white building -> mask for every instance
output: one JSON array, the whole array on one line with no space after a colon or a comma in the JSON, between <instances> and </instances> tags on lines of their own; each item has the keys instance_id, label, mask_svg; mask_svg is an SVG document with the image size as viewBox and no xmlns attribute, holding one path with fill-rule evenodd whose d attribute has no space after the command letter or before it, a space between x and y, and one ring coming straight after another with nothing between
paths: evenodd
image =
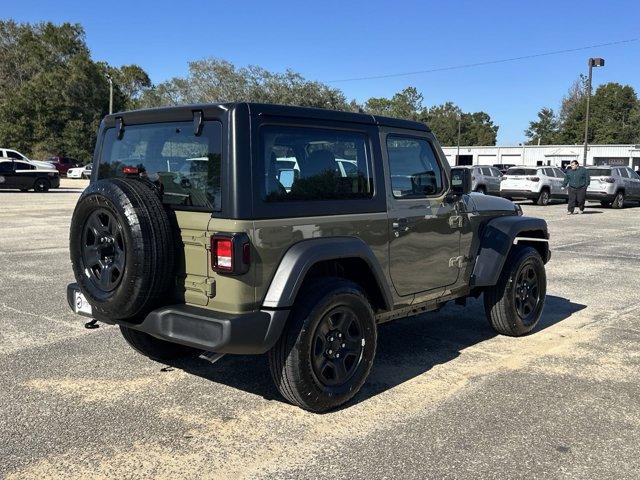
<instances>
[{"instance_id":1,"label":"white building","mask_svg":"<svg viewBox=\"0 0 640 480\"><path fill-rule=\"evenodd\" d=\"M458 147L442 147L450 165L483 165L506 164L534 166L549 166L564 167L574 159L582 163L583 151L583 145L521 145L517 146L461 146L458 153ZM587 160L587 165L626 165L636 169L640 168L640 145L589 145Z\"/></svg>"}]
</instances>

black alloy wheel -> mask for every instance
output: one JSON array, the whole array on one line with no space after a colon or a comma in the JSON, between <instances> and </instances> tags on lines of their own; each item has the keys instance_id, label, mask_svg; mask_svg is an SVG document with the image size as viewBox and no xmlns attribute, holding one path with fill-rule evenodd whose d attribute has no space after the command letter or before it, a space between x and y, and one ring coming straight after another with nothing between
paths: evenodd
<instances>
[{"instance_id":1,"label":"black alloy wheel","mask_svg":"<svg viewBox=\"0 0 640 480\"><path fill-rule=\"evenodd\" d=\"M533 264L529 262L522 265L516 277L515 287L513 291L515 305L517 313L524 325L529 326L538 319L536 314L538 305L541 299L539 284L539 277Z\"/></svg>"},{"instance_id":2,"label":"black alloy wheel","mask_svg":"<svg viewBox=\"0 0 640 480\"><path fill-rule=\"evenodd\" d=\"M345 385L357 370L362 360L364 340L364 331L361 321L353 310L347 306L339 306L326 314L319 323L314 334L313 347L311 354L311 360L314 374L318 382L325 387L333 387Z\"/></svg>"},{"instance_id":3,"label":"black alloy wheel","mask_svg":"<svg viewBox=\"0 0 640 480\"><path fill-rule=\"evenodd\" d=\"M87 219L83 229L82 245L81 250L88 277L95 287L105 292L113 291L119 284L124 274L126 258L124 234L122 226L118 222L113 214L106 209L101 208L95 210Z\"/></svg>"}]
</instances>

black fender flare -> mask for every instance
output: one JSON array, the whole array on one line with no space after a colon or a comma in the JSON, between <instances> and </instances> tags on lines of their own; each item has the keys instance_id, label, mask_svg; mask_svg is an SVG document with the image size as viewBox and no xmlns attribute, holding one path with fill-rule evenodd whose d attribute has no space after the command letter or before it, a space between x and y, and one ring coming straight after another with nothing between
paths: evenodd
<instances>
[{"instance_id":1,"label":"black fender flare","mask_svg":"<svg viewBox=\"0 0 640 480\"><path fill-rule=\"evenodd\" d=\"M374 276L381 293L384 306L388 310L393 309L393 298L387 281L380 263L368 245L360 239L355 237L332 237L304 240L293 245L288 249L277 268L263 302L263 308L288 308L293 306L295 299L309 269L315 264L322 261L350 258L358 258L364 260Z\"/></svg>"},{"instance_id":2,"label":"black fender flare","mask_svg":"<svg viewBox=\"0 0 640 480\"><path fill-rule=\"evenodd\" d=\"M482 231L479 249L471 276L470 287L478 287L491 286L496 284L503 268L507 257L513 245L523 243L527 244L536 243L543 245L542 252L546 254L542 255L545 264L550 258L550 253L548 245L548 229L546 221L540 218L519 216L504 216L490 220Z\"/></svg>"}]
</instances>

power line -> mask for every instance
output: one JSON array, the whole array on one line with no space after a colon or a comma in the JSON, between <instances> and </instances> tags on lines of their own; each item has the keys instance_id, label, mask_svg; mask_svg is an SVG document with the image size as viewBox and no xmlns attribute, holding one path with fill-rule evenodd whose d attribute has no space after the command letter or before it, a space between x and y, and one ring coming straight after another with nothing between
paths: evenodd
<instances>
[{"instance_id":1,"label":"power line","mask_svg":"<svg viewBox=\"0 0 640 480\"><path fill-rule=\"evenodd\" d=\"M359 81L366 80L390 78L407 76L445 71L469 68L511 62L547 56L569 53L586 50L594 48L632 43L639 40L639 38L633 38L619 41L591 45L576 48L559 50L503 59L466 64L443 67L400 73L376 75L350 78L326 81L325 83L333 83Z\"/></svg>"}]
</instances>

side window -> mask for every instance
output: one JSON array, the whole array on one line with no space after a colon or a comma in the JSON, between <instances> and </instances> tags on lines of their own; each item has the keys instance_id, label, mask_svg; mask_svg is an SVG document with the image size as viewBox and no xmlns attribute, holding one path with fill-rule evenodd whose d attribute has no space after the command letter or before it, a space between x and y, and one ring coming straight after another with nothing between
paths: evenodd
<instances>
[{"instance_id":1,"label":"side window","mask_svg":"<svg viewBox=\"0 0 640 480\"><path fill-rule=\"evenodd\" d=\"M262 160L264 164L264 175L265 200L269 202L326 200L368 198L373 197L373 178L370 158L367 149L368 139L364 133L307 127L265 126L261 130Z\"/></svg>"},{"instance_id":2,"label":"side window","mask_svg":"<svg viewBox=\"0 0 640 480\"><path fill-rule=\"evenodd\" d=\"M630 178L637 180L640 180L640 176L636 171L630 170L629 171Z\"/></svg>"},{"instance_id":3,"label":"side window","mask_svg":"<svg viewBox=\"0 0 640 480\"><path fill-rule=\"evenodd\" d=\"M0 162L0 174L7 173L12 173L13 171L13 162L9 161L3 161L5 162Z\"/></svg>"},{"instance_id":4,"label":"side window","mask_svg":"<svg viewBox=\"0 0 640 480\"><path fill-rule=\"evenodd\" d=\"M17 152L9 150L6 151L8 159L9 158L19 160L23 160L24 158L22 155Z\"/></svg>"},{"instance_id":5,"label":"side window","mask_svg":"<svg viewBox=\"0 0 640 480\"><path fill-rule=\"evenodd\" d=\"M16 161L15 164L15 169L18 170L32 170L36 168L33 165L23 162Z\"/></svg>"},{"instance_id":6,"label":"side window","mask_svg":"<svg viewBox=\"0 0 640 480\"><path fill-rule=\"evenodd\" d=\"M482 168L481 171L484 176L492 176L492 173L490 168Z\"/></svg>"},{"instance_id":7,"label":"side window","mask_svg":"<svg viewBox=\"0 0 640 480\"><path fill-rule=\"evenodd\" d=\"M624 178L629 178L629 174L626 169L622 168L620 168L619 170L618 168L619 175Z\"/></svg>"},{"instance_id":8,"label":"side window","mask_svg":"<svg viewBox=\"0 0 640 480\"><path fill-rule=\"evenodd\" d=\"M501 177L502 175L500 171L494 167L491 168L492 176L495 177Z\"/></svg>"},{"instance_id":9,"label":"side window","mask_svg":"<svg viewBox=\"0 0 640 480\"><path fill-rule=\"evenodd\" d=\"M395 135L389 135L386 140L393 195L397 198L417 198L437 194L443 192L443 173L431 143L425 139L414 138Z\"/></svg>"}]
</instances>

